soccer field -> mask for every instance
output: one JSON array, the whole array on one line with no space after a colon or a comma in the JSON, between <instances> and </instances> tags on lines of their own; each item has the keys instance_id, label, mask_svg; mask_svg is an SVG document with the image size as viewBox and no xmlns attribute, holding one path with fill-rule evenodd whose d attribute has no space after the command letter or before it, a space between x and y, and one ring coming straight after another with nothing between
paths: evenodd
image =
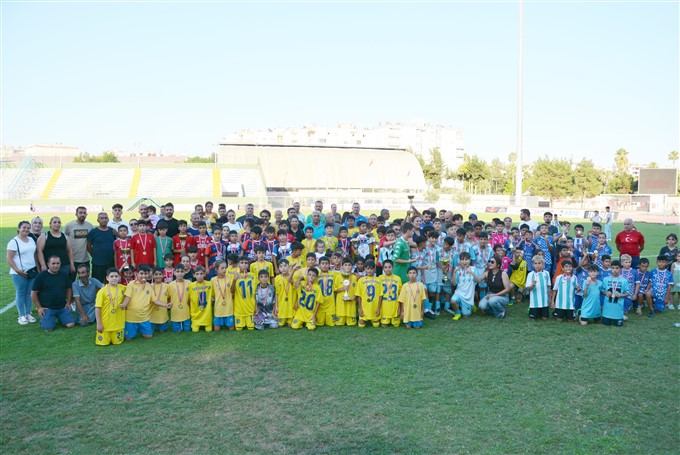
<instances>
[{"instance_id":1,"label":"soccer field","mask_svg":"<svg viewBox=\"0 0 680 455\"><path fill-rule=\"evenodd\" d=\"M675 453L680 452L680 343L680 330L672 325L680 320L680 311L668 311L653 318L631 316L622 328L549 322L529 323L526 304L511 306L505 320L477 316L455 322L443 315L434 321L426 320L423 330L356 328L320 328L313 332L282 329L258 332L168 333L104 348L94 345L94 326L43 333L36 324L18 326L14 307L0 316L0 339L2 448L5 453L103 452L242 453ZM638 223L649 244L645 252L652 262L670 232L677 232L677 227ZM14 299L14 290L3 260L0 294L3 307ZM14 220L4 219L0 242L3 246L15 234Z\"/></svg>"}]
</instances>

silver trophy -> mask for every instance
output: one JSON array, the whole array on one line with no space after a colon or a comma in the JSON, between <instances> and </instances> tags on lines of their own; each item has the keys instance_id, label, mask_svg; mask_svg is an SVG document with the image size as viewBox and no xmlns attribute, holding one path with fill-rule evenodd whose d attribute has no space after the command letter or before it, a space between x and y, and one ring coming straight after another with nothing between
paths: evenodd
<instances>
[{"instance_id":1,"label":"silver trophy","mask_svg":"<svg viewBox=\"0 0 680 455\"><path fill-rule=\"evenodd\" d=\"M343 297L344 302L345 301L347 301L351 300L348 290L345 290ZM347 279L346 278L343 282L343 285L347 287L348 286L350 285L350 281Z\"/></svg>"}]
</instances>

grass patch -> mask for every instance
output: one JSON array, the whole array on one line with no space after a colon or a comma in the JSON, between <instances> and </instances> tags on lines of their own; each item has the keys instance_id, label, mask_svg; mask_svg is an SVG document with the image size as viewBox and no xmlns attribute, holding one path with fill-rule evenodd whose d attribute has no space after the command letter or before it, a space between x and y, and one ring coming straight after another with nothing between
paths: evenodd
<instances>
[{"instance_id":1,"label":"grass patch","mask_svg":"<svg viewBox=\"0 0 680 455\"><path fill-rule=\"evenodd\" d=\"M526 305L514 305L505 320L477 317L455 322L443 316L435 321L426 321L424 330L356 328L321 328L314 332L288 330L236 333L165 334L108 348L95 347L93 327L42 333L36 325L18 326L14 308L0 316L0 443L6 453L139 453L143 452L186 453L677 453L680 449L679 331L671 323L680 321L680 312L667 312L652 319L633 316L622 328L528 321ZM662 245L669 226L641 225L654 255ZM13 299L13 288L3 264L1 295L6 304ZM5 244L14 230L2 229Z\"/></svg>"}]
</instances>

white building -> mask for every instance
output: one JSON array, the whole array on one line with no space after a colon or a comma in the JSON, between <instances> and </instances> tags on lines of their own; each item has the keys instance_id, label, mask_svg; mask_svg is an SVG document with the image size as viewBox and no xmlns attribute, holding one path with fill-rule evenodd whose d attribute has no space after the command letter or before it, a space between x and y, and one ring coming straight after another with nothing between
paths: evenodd
<instances>
[{"instance_id":1,"label":"white building","mask_svg":"<svg viewBox=\"0 0 680 455\"><path fill-rule=\"evenodd\" d=\"M231 144L320 146L331 147L336 146L362 148L409 149L415 154L423 157L426 161L430 159L430 151L437 147L447 168L455 170L462 164L464 152L464 131L451 126L433 125L419 120L408 123L382 123L373 128L360 128L350 123L341 123L333 127L306 125L300 128L271 128L264 130L243 130L225 135L222 142Z\"/></svg>"}]
</instances>

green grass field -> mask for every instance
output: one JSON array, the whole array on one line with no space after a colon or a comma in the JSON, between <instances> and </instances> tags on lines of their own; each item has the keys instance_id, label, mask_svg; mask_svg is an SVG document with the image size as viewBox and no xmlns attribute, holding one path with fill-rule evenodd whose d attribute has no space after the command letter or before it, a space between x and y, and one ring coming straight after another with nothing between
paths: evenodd
<instances>
[{"instance_id":1,"label":"green grass field","mask_svg":"<svg viewBox=\"0 0 680 455\"><path fill-rule=\"evenodd\" d=\"M680 311L667 312L652 319L633 315L622 328L549 322L529 323L526 304L510 307L508 319L500 320L477 316L456 323L443 316L418 331L399 329L321 328L312 333L285 329L264 332L179 334L167 333L148 340L136 340L117 347L95 347L93 326L44 334L37 325L18 326L13 308L0 316L0 400L1 446L4 453L138 453L142 452L199 453L676 453L680 450L680 331L671 324L680 321ZM638 224L650 244L645 253L656 256L668 232L677 232L677 226ZM15 293L3 260L0 292L2 307L13 300ZM5 217L0 234L1 245L14 235L14 217Z\"/></svg>"}]
</instances>

